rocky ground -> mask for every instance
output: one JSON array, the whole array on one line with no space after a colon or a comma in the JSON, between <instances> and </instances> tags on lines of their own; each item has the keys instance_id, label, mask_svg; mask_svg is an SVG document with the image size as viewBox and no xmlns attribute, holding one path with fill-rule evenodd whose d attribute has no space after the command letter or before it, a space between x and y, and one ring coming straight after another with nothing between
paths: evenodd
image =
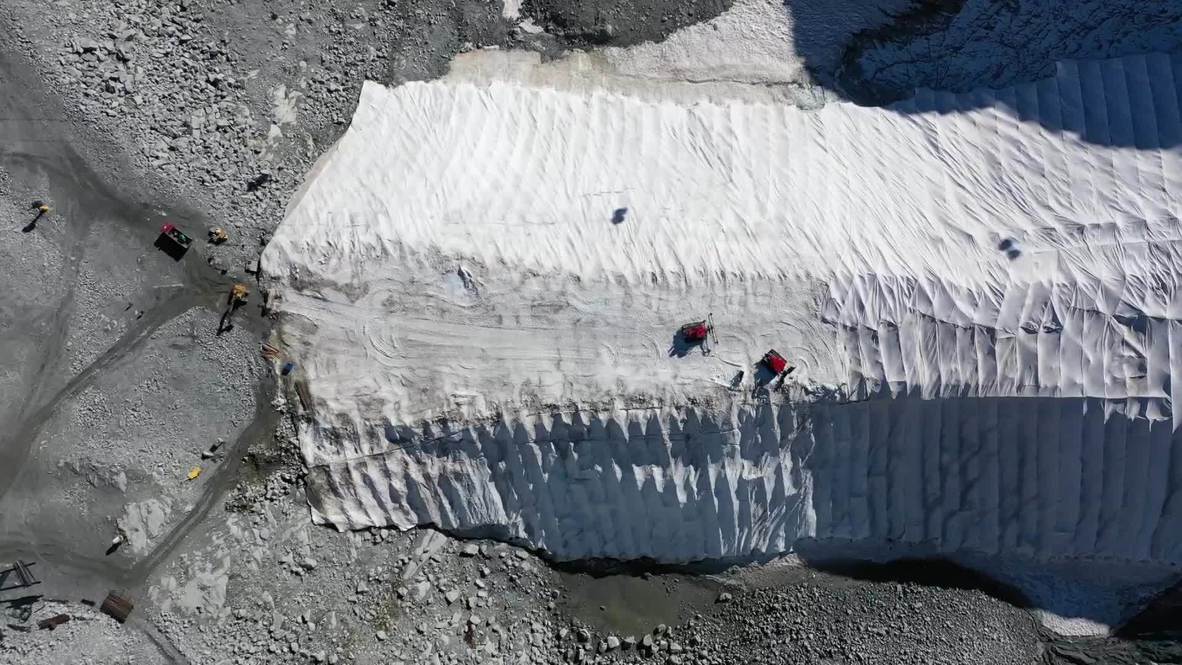
<instances>
[{"instance_id":1,"label":"rocky ground","mask_svg":"<svg viewBox=\"0 0 1182 665\"><path fill-rule=\"evenodd\" d=\"M760 580L760 587L735 597L732 613L724 619L691 624L692 641L713 645L717 650L750 663L859 662L887 663L1037 663L1041 652L1038 633L1030 616L1018 609L988 597L979 591L944 589L902 583L888 584L857 581L801 570L751 574Z\"/></svg>"},{"instance_id":2,"label":"rocky ground","mask_svg":"<svg viewBox=\"0 0 1182 665\"><path fill-rule=\"evenodd\" d=\"M197 545L178 558L151 590L151 620L193 663L305 662L322 663L677 663L808 662L1035 663L1041 646L1034 622L1026 612L977 592L888 583L860 582L791 566L745 569L703 578L676 574L592 575L554 569L524 550L492 542L462 542L433 531L408 532L380 529L342 534L309 525L295 477L279 471L272 485L192 538Z\"/></svg>"},{"instance_id":3,"label":"rocky ground","mask_svg":"<svg viewBox=\"0 0 1182 665\"><path fill-rule=\"evenodd\" d=\"M109 617L85 605L50 601L39 604L28 620L28 624L35 625L42 621L65 614L69 620L51 629L24 632L12 631L20 639L7 639L0 648L0 661L36 665L56 665L68 663L82 665L102 665L118 663L161 662L155 657L156 649L148 635L140 631L126 629Z\"/></svg>"},{"instance_id":4,"label":"rocky ground","mask_svg":"<svg viewBox=\"0 0 1182 665\"><path fill-rule=\"evenodd\" d=\"M442 2L438 0L360 0L347 2L199 0L13 0L0 9L0 110L0 287L0 417L12 424L0 438L0 562L19 557L38 561L40 601L24 606L1 594L0 663L274 663L564 662L1023 663L1043 657L1043 643L1026 613L977 591L849 579L790 566L715 574L595 574L555 568L527 552L492 542L462 542L431 531L338 533L309 524L290 419L294 387L257 354L269 328L257 293L233 331L216 334L226 290L235 280L253 284L254 262L311 162L344 130L364 79L397 82L440 75L455 52L488 46L536 48L552 55L568 44L632 44L661 37L727 9L728 2ZM165 217L201 240L211 226L228 230L227 244L198 244L177 264L150 244ZM133 621L121 626L87 606L111 589L121 589L136 600ZM55 211L28 231L33 198L48 198ZM22 630L60 612L72 620L53 630ZM1095 645L1051 644L1066 659ZM115 552L103 552L119 528L129 539Z\"/></svg>"}]
</instances>

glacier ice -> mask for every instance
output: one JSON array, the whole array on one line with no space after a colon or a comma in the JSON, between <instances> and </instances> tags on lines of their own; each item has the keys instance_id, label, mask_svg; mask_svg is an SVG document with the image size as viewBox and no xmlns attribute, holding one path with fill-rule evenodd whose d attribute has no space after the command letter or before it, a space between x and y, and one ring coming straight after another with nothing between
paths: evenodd
<instances>
[{"instance_id":1,"label":"glacier ice","mask_svg":"<svg viewBox=\"0 0 1182 665\"><path fill-rule=\"evenodd\" d=\"M919 545L949 552L1182 563L1182 437L1173 404L1182 396L1180 214L1182 55L1156 54L1060 63L1054 76L1034 83L957 94L926 91L885 110L835 103L811 111L669 85L640 90L569 63L537 64L516 53L491 53L488 78L365 87L350 129L315 167L263 257L288 350L299 362L316 408L301 432L314 520L344 528L424 524L515 539L563 558L608 557L683 561L787 552L802 540ZM678 323L714 311L721 342L711 357L669 357L669 336ZM750 364L772 346L802 367L788 398L752 389ZM740 368L747 370L738 391L727 388ZM609 221L618 208L629 209L623 224Z\"/></svg>"}]
</instances>

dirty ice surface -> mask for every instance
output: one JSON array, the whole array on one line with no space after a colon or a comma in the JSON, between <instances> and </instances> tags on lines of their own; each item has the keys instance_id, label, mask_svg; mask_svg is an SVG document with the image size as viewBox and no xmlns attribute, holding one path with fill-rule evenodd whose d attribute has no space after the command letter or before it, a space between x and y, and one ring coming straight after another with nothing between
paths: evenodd
<instances>
[{"instance_id":1,"label":"dirty ice surface","mask_svg":"<svg viewBox=\"0 0 1182 665\"><path fill-rule=\"evenodd\" d=\"M669 561L775 554L808 543L888 543L902 556L907 547L1060 560L1091 558L1166 565L1182 562L1182 439L1173 405L1182 395L1179 215L1182 211L1181 56L1162 54L1060 63L1053 78L1003 89L943 95L924 91L889 109L832 103L813 111L776 104L755 87L728 90L615 78L586 56L543 65L525 54L492 52L461 58L449 79L390 88L367 83L349 131L318 163L262 258L284 314L283 336L312 394L316 422L301 431L314 519L343 527L430 524L521 540L561 558L646 557ZM772 346L798 365L788 399L759 389L767 378L751 365ZM673 340L677 325L713 313L719 336L708 357ZM1098 126L1118 147L1095 142Z\"/></svg>"}]
</instances>

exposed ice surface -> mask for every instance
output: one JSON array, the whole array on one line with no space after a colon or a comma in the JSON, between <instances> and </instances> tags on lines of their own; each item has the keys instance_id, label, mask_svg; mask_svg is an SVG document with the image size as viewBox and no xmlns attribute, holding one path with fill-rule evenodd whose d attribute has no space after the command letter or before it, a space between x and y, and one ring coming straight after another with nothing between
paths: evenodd
<instances>
[{"instance_id":1,"label":"exposed ice surface","mask_svg":"<svg viewBox=\"0 0 1182 665\"><path fill-rule=\"evenodd\" d=\"M868 45L856 58L863 79L901 92L924 86L961 91L985 87L997 87L1050 76L1057 61L1176 50L1182 46L1182 3L1175 0L1148 2L1141 0L1041 0L1037 2L997 2L990 0L968 0L941 28L926 35L900 34L896 40L885 34ZM801 49L806 56L828 51L825 44L814 46L807 35Z\"/></svg>"},{"instance_id":2,"label":"exposed ice surface","mask_svg":"<svg viewBox=\"0 0 1182 665\"><path fill-rule=\"evenodd\" d=\"M517 53L485 53L484 73L391 88L366 84L350 130L319 163L262 258L284 316L282 333L313 394L317 421L301 431L314 519L343 527L426 524L517 539L561 558L610 557L683 561L780 553L805 542L852 543L1049 560L1075 558L1182 564L1182 438L1173 406L1182 396L1182 263L1179 221L1182 185L1181 55L1160 54L1060 63L1054 77L1008 88L951 94L925 92L886 110L836 102L812 111L679 86L616 81L579 59L542 66ZM755 389L752 362L773 346L802 367L787 397ZM676 326L713 311L720 342L712 356L669 353Z\"/></svg>"}]
</instances>

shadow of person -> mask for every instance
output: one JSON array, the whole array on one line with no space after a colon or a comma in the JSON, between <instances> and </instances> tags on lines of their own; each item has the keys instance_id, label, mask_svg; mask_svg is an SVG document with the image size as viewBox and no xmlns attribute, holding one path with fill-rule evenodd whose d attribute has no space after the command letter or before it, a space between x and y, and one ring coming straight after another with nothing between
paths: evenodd
<instances>
[{"instance_id":1,"label":"shadow of person","mask_svg":"<svg viewBox=\"0 0 1182 665\"><path fill-rule=\"evenodd\" d=\"M736 390L740 388L743 380L745 376L745 371L739 370L736 374L732 379L729 385L729 390Z\"/></svg>"},{"instance_id":2,"label":"shadow of person","mask_svg":"<svg viewBox=\"0 0 1182 665\"><path fill-rule=\"evenodd\" d=\"M627 207L614 209L611 220L613 225L618 225L624 223L628 211Z\"/></svg>"},{"instance_id":3,"label":"shadow of person","mask_svg":"<svg viewBox=\"0 0 1182 665\"><path fill-rule=\"evenodd\" d=\"M39 210L32 220L22 228L22 233L28 233L34 230L40 220L45 214L44 210Z\"/></svg>"}]
</instances>

